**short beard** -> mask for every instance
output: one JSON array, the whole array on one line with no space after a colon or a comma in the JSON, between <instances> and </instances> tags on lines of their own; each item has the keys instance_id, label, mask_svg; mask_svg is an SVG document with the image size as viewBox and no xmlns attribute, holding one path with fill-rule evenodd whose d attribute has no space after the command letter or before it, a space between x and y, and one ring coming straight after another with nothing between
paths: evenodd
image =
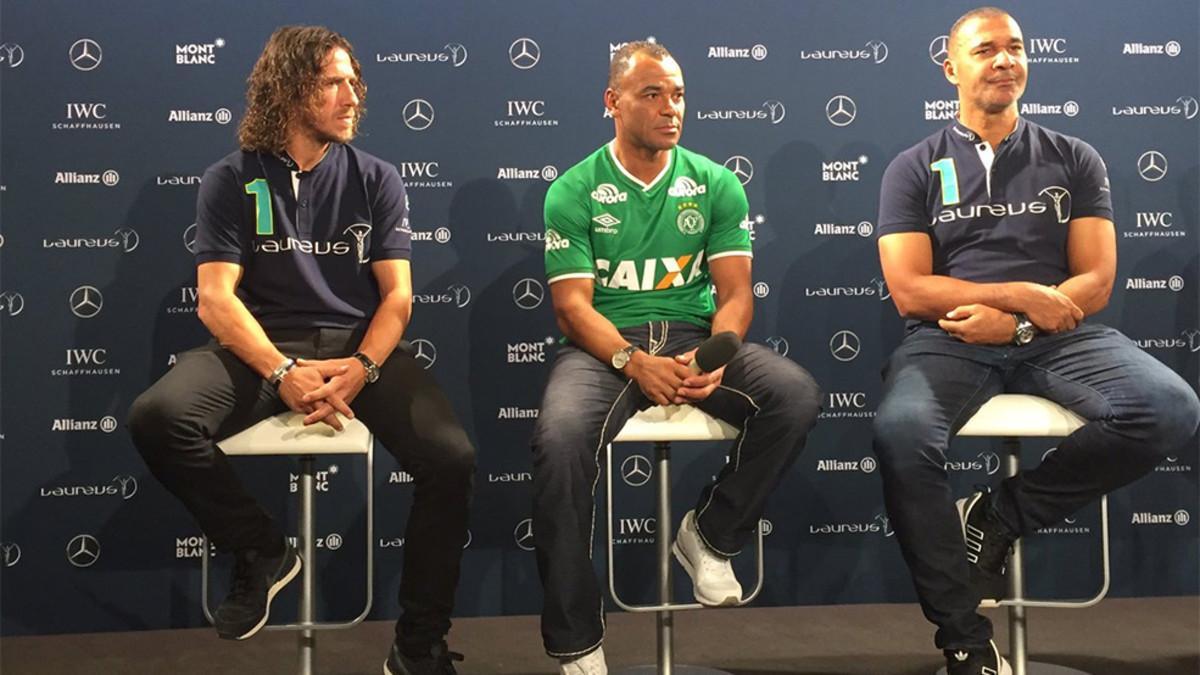
<instances>
[{"instance_id":1,"label":"short beard","mask_svg":"<svg viewBox=\"0 0 1200 675\"><path fill-rule=\"evenodd\" d=\"M319 144L336 143L347 143L355 138L357 131L357 117L346 138L341 138L320 129L316 123L313 112L308 109L304 109L300 122L303 130Z\"/></svg>"}]
</instances>

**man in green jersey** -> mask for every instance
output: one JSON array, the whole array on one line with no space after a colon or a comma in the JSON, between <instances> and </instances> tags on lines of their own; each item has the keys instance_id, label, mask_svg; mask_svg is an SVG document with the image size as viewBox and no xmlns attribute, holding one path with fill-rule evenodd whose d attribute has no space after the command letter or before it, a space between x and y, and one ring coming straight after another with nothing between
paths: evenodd
<instances>
[{"instance_id":1,"label":"man in green jersey","mask_svg":"<svg viewBox=\"0 0 1200 675\"><path fill-rule=\"evenodd\" d=\"M541 627L547 653L560 659L563 674L604 674L602 598L591 560L600 454L630 416L651 405L689 403L742 429L725 466L684 518L673 550L691 577L698 602L713 606L735 604L742 591L729 563L756 530L768 496L800 451L819 411L819 388L803 368L762 345L744 343L726 367L695 375L689 367L698 344L710 335L730 330L744 337L753 316L750 236L742 226L749 207L741 184L729 170L677 145L685 112L682 71L666 49L655 43L633 42L620 49L613 57L604 101L615 122L615 139L563 174L551 185L545 201L547 274L558 324L571 343L559 352L547 384L534 437L534 529L539 571L546 594Z\"/></svg>"}]
</instances>

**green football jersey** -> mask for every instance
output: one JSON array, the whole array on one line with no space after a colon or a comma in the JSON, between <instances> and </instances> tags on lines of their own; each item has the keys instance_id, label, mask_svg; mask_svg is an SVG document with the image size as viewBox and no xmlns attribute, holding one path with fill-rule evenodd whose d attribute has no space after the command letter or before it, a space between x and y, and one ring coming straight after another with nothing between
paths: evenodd
<instances>
[{"instance_id":1,"label":"green football jersey","mask_svg":"<svg viewBox=\"0 0 1200 675\"><path fill-rule=\"evenodd\" d=\"M561 175L549 188L545 201L545 265L549 283L574 278L594 279L593 307L619 328L653 320L685 321L707 327L715 310L709 261L725 256L752 256L749 231L743 225L749 208L743 187L731 171L694 152L676 146L664 171L648 185L631 175L618 163L610 142Z\"/></svg>"}]
</instances>

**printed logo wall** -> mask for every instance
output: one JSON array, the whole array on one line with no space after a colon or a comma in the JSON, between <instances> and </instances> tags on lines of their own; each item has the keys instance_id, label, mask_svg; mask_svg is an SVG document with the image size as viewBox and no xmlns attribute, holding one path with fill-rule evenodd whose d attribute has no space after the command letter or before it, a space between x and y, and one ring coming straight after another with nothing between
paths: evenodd
<instances>
[{"instance_id":1,"label":"printed logo wall","mask_svg":"<svg viewBox=\"0 0 1200 675\"><path fill-rule=\"evenodd\" d=\"M530 438L544 384L560 345L542 253L571 243L543 229L545 191L563 172L612 137L612 120L597 108L612 53L627 41L652 35L675 53L688 83L682 144L727 167L745 188L751 207L742 225L754 239L755 321L748 337L805 366L827 392L819 425L771 504L765 603L782 604L912 601L909 583L866 588L825 569L857 570L858 578L905 579L871 446L871 424L881 397L879 371L904 332L876 258L878 183L895 155L946 124L957 112L957 96L940 71L954 14L936 2L862 12L845 3L721 3L693 16L666 2L617 18L604 6L415 1L392 13L360 0L337 7L301 0L293 19L263 5L221 1L175 8L171 24L132 7L118 21L85 2L54 22L37 2L6 5L0 41L0 143L0 494L0 630L4 635L199 626L198 527L147 471L124 426L135 396L208 336L197 318L195 202L205 168L234 149L246 78L267 36L281 20L326 23L352 40L370 91L358 146L395 164L408 189L413 237L414 315L406 336L414 357L440 381L480 452L477 489L457 614L536 613L541 597L532 553ZM1120 264L1110 306L1098 316L1195 384L1200 360L1198 193L1200 9L1193 0L1169 0L1148 6L1109 0L1090 13L1021 0L1010 4L1027 37L1031 74L1020 112L1031 121L1080 137L1098 149L1109 168ZM1182 450L1144 479L1112 497L1115 561L1135 555L1175 562L1165 575L1114 567L1116 594L1191 594L1199 589L1196 448ZM377 618L392 617L413 477L377 451ZM358 561L363 506L354 462L320 467L320 568ZM619 513L622 543L649 542L660 528L651 516L654 472L649 447L617 448L615 489L635 501ZM282 523L294 523L292 464L234 460L234 466ZM997 448L981 441L953 445L946 468L961 491L1000 476ZM725 447L677 458L677 493L693 494L721 468ZM369 223L346 222L328 251L369 263ZM1033 202L1010 205L1070 219L1072 186L1048 185ZM613 206L629 200L626 187L591 185L592 200ZM593 224L599 237L623 233L632 224L608 217ZM1034 571L1052 586L1071 582L1071 567ZM1090 543L1069 520L1043 533ZM702 186L680 180L671 193L700 199ZM322 588L330 602L354 589ZM195 611L178 612L180 588Z\"/></svg>"}]
</instances>

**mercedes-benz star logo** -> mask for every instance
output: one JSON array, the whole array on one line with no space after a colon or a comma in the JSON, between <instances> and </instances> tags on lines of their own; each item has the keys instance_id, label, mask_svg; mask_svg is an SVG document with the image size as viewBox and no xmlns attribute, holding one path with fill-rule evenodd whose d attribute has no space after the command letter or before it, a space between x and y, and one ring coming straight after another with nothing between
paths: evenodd
<instances>
[{"instance_id":1,"label":"mercedes-benz star logo","mask_svg":"<svg viewBox=\"0 0 1200 675\"><path fill-rule=\"evenodd\" d=\"M648 459L644 456L635 454L630 456L625 459L621 466L621 474L622 478L627 485L634 487L645 485L652 478L652 468Z\"/></svg>"},{"instance_id":2,"label":"mercedes-benz star logo","mask_svg":"<svg viewBox=\"0 0 1200 675\"><path fill-rule=\"evenodd\" d=\"M858 337L854 332L847 330L842 330L834 334L829 343L831 353L838 361L847 362L856 358L860 352L861 348L861 344Z\"/></svg>"},{"instance_id":3,"label":"mercedes-benz star logo","mask_svg":"<svg viewBox=\"0 0 1200 675\"><path fill-rule=\"evenodd\" d=\"M436 348L433 343L425 339L415 339L410 342L414 350L413 357L424 369L428 369L435 363L437 356Z\"/></svg>"},{"instance_id":4,"label":"mercedes-benz star logo","mask_svg":"<svg viewBox=\"0 0 1200 675\"><path fill-rule=\"evenodd\" d=\"M857 112L855 102L850 97L843 95L836 95L827 102L826 109L826 113L828 121L835 126L842 127L849 125L855 120Z\"/></svg>"},{"instance_id":5,"label":"mercedes-benz star logo","mask_svg":"<svg viewBox=\"0 0 1200 675\"><path fill-rule=\"evenodd\" d=\"M2 553L3 565L6 568L15 566L21 558L21 550L18 544L5 542L7 543L0 543L0 553Z\"/></svg>"},{"instance_id":6,"label":"mercedes-benz star logo","mask_svg":"<svg viewBox=\"0 0 1200 675\"><path fill-rule=\"evenodd\" d=\"M466 47L460 43L448 43L443 48L449 53L453 67L457 68L465 64L468 58L468 51Z\"/></svg>"},{"instance_id":7,"label":"mercedes-benz star logo","mask_svg":"<svg viewBox=\"0 0 1200 675\"><path fill-rule=\"evenodd\" d=\"M789 349L789 344L785 337L779 336L769 336L764 340L765 344L774 350L778 354L781 356L787 356Z\"/></svg>"},{"instance_id":8,"label":"mercedes-benz star logo","mask_svg":"<svg viewBox=\"0 0 1200 675\"><path fill-rule=\"evenodd\" d=\"M66 550L67 559L74 567L85 568L91 566L98 560L101 548L97 538L87 534L80 534L72 538L68 544Z\"/></svg>"},{"instance_id":9,"label":"mercedes-benz star logo","mask_svg":"<svg viewBox=\"0 0 1200 675\"><path fill-rule=\"evenodd\" d=\"M748 184L754 176L754 167L751 161L747 157L740 155L733 155L724 162L724 166L732 172L738 179L742 185Z\"/></svg>"},{"instance_id":10,"label":"mercedes-benz star logo","mask_svg":"<svg viewBox=\"0 0 1200 675\"><path fill-rule=\"evenodd\" d=\"M103 297L99 290L92 286L87 285L79 287L72 292L69 301L70 308L73 314L80 318L92 318L100 312L103 304Z\"/></svg>"},{"instance_id":11,"label":"mercedes-benz star logo","mask_svg":"<svg viewBox=\"0 0 1200 675\"><path fill-rule=\"evenodd\" d=\"M948 36L942 35L933 39L929 46L929 55L932 61L938 66L942 66L948 57Z\"/></svg>"},{"instance_id":12,"label":"mercedes-benz star logo","mask_svg":"<svg viewBox=\"0 0 1200 675\"><path fill-rule=\"evenodd\" d=\"M1149 182L1156 182L1162 179L1166 175L1168 167L1168 162L1163 154L1155 150L1151 150L1144 153L1139 157L1137 165L1140 176L1145 180Z\"/></svg>"},{"instance_id":13,"label":"mercedes-benz star logo","mask_svg":"<svg viewBox=\"0 0 1200 675\"><path fill-rule=\"evenodd\" d=\"M183 233L183 242L186 249L189 253L196 254L196 242L197 224L193 223L186 228Z\"/></svg>"},{"instance_id":14,"label":"mercedes-benz star logo","mask_svg":"<svg viewBox=\"0 0 1200 675\"><path fill-rule=\"evenodd\" d=\"M520 279L514 286L512 294L514 302L520 309L530 310L540 306L544 298L544 290L541 284L537 280L530 278Z\"/></svg>"},{"instance_id":15,"label":"mercedes-benz star logo","mask_svg":"<svg viewBox=\"0 0 1200 675\"><path fill-rule=\"evenodd\" d=\"M4 43L0 45L0 66L6 66L10 68L15 68L21 65L24 59L24 54L23 49L19 44L13 43Z\"/></svg>"},{"instance_id":16,"label":"mercedes-benz star logo","mask_svg":"<svg viewBox=\"0 0 1200 675\"><path fill-rule=\"evenodd\" d=\"M410 101L406 104L402 112L402 117L405 124L412 130L421 131L430 127L434 120L435 112L433 107L427 100L418 98Z\"/></svg>"},{"instance_id":17,"label":"mercedes-benz star logo","mask_svg":"<svg viewBox=\"0 0 1200 675\"><path fill-rule=\"evenodd\" d=\"M95 41L89 38L86 38L75 41L70 48L69 53L69 58L72 65L77 69L81 71L90 71L99 66L102 60L102 50L99 44Z\"/></svg>"},{"instance_id":18,"label":"mercedes-benz star logo","mask_svg":"<svg viewBox=\"0 0 1200 675\"><path fill-rule=\"evenodd\" d=\"M517 38L510 46L509 53L511 64L519 69L530 69L537 65L540 60L540 48L537 42L527 37Z\"/></svg>"},{"instance_id":19,"label":"mercedes-benz star logo","mask_svg":"<svg viewBox=\"0 0 1200 675\"><path fill-rule=\"evenodd\" d=\"M519 522L514 530L514 539L518 547L526 551L534 551L534 546L532 520L528 518Z\"/></svg>"}]
</instances>

